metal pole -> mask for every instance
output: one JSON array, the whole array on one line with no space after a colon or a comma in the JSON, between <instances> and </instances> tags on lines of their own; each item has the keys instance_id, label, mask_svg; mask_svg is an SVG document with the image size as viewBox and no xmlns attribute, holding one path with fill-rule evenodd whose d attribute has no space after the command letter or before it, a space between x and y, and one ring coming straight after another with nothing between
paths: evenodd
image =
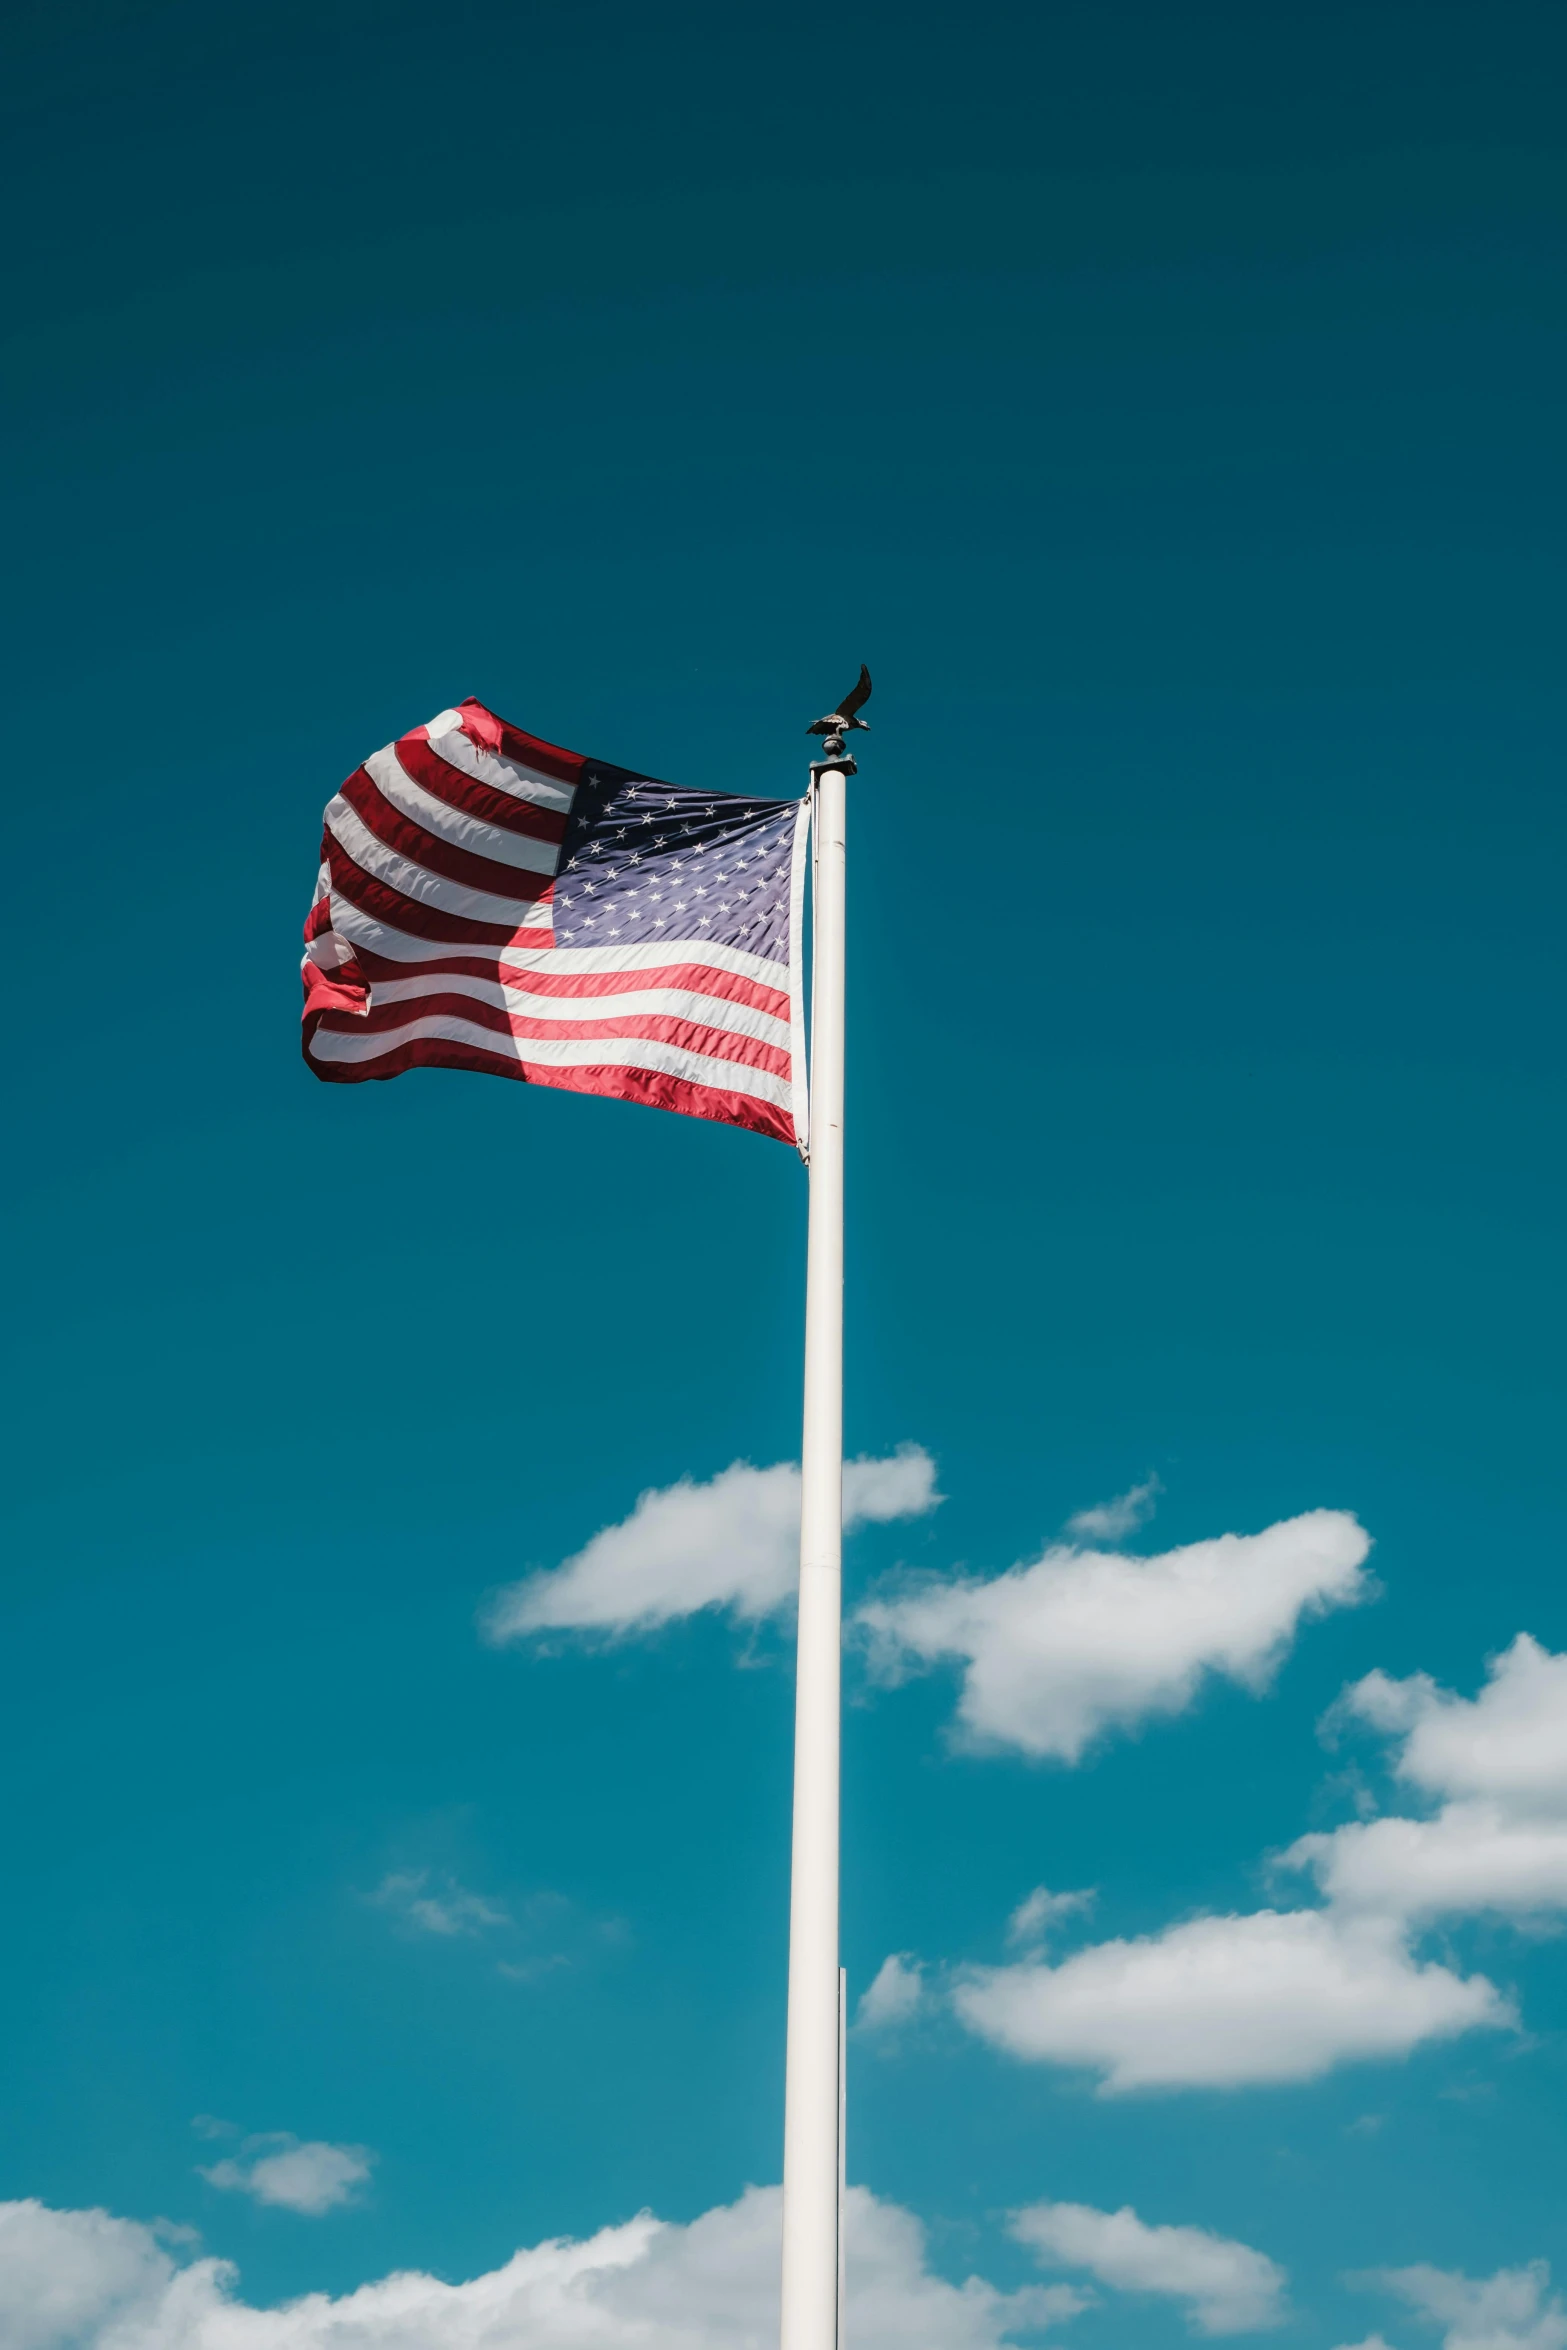
<instances>
[{"instance_id":1,"label":"metal pole","mask_svg":"<svg viewBox=\"0 0 1567 2350\"><path fill-rule=\"evenodd\" d=\"M839 2283L840 1984L838 1947L842 1454L843 1160L846 776L853 762L815 767L815 874L810 1147L800 1571L785 2117L781 2350L836 2350Z\"/></svg>"},{"instance_id":2,"label":"metal pole","mask_svg":"<svg viewBox=\"0 0 1567 2350\"><path fill-rule=\"evenodd\" d=\"M838 2265L836 2326L837 2350L845 2350L846 2265L846 2146L847 2068L847 1971L839 1967L838 2039L839 2061L838 2097L838 2163L837 2186Z\"/></svg>"}]
</instances>

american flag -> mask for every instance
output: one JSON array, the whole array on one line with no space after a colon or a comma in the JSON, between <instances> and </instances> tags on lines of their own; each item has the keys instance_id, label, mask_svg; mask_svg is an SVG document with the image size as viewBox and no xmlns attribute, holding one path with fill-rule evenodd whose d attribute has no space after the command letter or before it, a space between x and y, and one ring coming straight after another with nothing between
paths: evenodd
<instances>
[{"instance_id":1,"label":"american flag","mask_svg":"<svg viewBox=\"0 0 1567 2350\"><path fill-rule=\"evenodd\" d=\"M639 1102L750 1128L804 1147L807 1125L800 948L806 804L685 791L535 739L470 699L414 729L364 762L327 807L315 900L305 927L303 1051L319 1078L342 1083L389 1078L417 1066L456 1067Z\"/></svg>"}]
</instances>

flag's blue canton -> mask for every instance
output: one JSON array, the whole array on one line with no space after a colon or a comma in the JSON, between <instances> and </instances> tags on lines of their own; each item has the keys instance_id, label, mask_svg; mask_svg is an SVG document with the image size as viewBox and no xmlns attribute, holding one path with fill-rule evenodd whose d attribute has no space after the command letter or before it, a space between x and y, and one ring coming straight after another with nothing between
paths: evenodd
<instances>
[{"instance_id":1,"label":"flag's blue canton","mask_svg":"<svg viewBox=\"0 0 1567 2350\"><path fill-rule=\"evenodd\" d=\"M594 767L586 771L575 796L554 889L554 934L557 945L577 949L630 942L714 941L780 962L788 962L792 850L798 804L678 790L613 769Z\"/></svg>"}]
</instances>

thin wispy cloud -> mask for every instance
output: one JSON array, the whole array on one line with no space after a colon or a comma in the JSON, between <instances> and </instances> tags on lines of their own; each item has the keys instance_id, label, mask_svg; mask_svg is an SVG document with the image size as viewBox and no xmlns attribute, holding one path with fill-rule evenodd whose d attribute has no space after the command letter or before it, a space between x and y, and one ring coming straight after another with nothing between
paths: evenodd
<instances>
[{"instance_id":1,"label":"thin wispy cloud","mask_svg":"<svg viewBox=\"0 0 1567 2350\"><path fill-rule=\"evenodd\" d=\"M1032 1890L1014 1911L1008 1921L1007 1941L1014 1946L1031 1949L1041 1946L1060 1922L1085 1915L1093 1906L1097 1897L1097 1888L1086 1888L1056 1893L1041 1885Z\"/></svg>"},{"instance_id":2,"label":"thin wispy cloud","mask_svg":"<svg viewBox=\"0 0 1567 2350\"><path fill-rule=\"evenodd\" d=\"M510 1913L500 1904L461 1885L455 1878L422 1869L389 1873L370 1896L371 1901L417 1931L448 1939L475 1937L512 1924Z\"/></svg>"},{"instance_id":3,"label":"thin wispy cloud","mask_svg":"<svg viewBox=\"0 0 1567 2350\"><path fill-rule=\"evenodd\" d=\"M927 1995L922 1969L912 1953L890 1953L858 2002L855 2019L856 2029L870 2033L887 2032L913 2020L926 2005Z\"/></svg>"},{"instance_id":4,"label":"thin wispy cloud","mask_svg":"<svg viewBox=\"0 0 1567 2350\"><path fill-rule=\"evenodd\" d=\"M1165 1487L1155 1473L1108 1502L1081 1509L1066 1521L1064 1532L1075 1541L1086 1543L1123 1540L1152 1517Z\"/></svg>"},{"instance_id":5,"label":"thin wispy cloud","mask_svg":"<svg viewBox=\"0 0 1567 2350\"><path fill-rule=\"evenodd\" d=\"M364 1899L386 1916L399 1941L424 1942L449 1946L454 1964L482 1957L482 1963L508 1982L532 1986L569 1969L598 1962L629 1943L628 1927L620 1916L592 1913L559 1891L537 1887L500 1897L468 1887L449 1870L421 1867L392 1870Z\"/></svg>"}]
</instances>

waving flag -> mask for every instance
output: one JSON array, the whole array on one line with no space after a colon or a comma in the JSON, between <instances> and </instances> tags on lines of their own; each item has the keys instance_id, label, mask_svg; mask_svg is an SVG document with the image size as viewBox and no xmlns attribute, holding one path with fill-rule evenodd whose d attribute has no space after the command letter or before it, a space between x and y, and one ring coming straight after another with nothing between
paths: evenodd
<instances>
[{"instance_id":1,"label":"waving flag","mask_svg":"<svg viewBox=\"0 0 1567 2350\"><path fill-rule=\"evenodd\" d=\"M537 740L468 699L378 752L352 775L326 809L319 883L305 931L303 1051L319 1078L338 1083L390 1078L416 1066L456 1067L629 1100L732 1123L803 1146L806 1120L800 949L806 804L684 791Z\"/></svg>"}]
</instances>

